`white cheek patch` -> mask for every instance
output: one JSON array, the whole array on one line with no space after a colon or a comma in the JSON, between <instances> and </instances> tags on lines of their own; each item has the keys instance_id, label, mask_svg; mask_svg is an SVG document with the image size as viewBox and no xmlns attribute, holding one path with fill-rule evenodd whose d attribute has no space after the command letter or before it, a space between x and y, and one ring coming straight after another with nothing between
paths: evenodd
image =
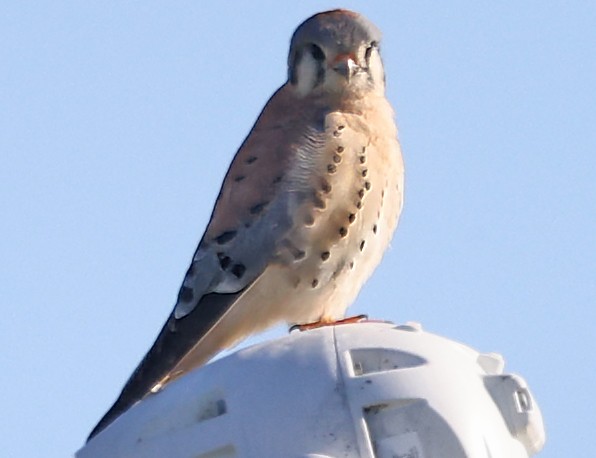
<instances>
[{"instance_id":1,"label":"white cheek patch","mask_svg":"<svg viewBox=\"0 0 596 458\"><path fill-rule=\"evenodd\" d=\"M375 86L379 88L384 88L384 71L382 61L379 53L377 49L373 49L370 56L369 61L369 71L372 79Z\"/></svg>"},{"instance_id":2,"label":"white cheek patch","mask_svg":"<svg viewBox=\"0 0 596 458\"><path fill-rule=\"evenodd\" d=\"M297 83L296 88L299 95L304 96L311 92L315 85L316 84L319 66L318 62L314 59L310 53L305 53L297 66L297 76L296 74Z\"/></svg>"}]
</instances>

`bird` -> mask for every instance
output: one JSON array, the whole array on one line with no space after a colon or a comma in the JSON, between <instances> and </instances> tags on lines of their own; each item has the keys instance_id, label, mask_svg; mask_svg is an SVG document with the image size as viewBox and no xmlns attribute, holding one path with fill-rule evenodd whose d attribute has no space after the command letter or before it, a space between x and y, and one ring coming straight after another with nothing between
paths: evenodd
<instances>
[{"instance_id":1,"label":"bird","mask_svg":"<svg viewBox=\"0 0 596 458\"><path fill-rule=\"evenodd\" d=\"M283 321L290 325L311 323L330 324L342 319L363 285L379 263L393 235L403 206L404 166L392 107L385 95L385 74L380 52L381 31L361 14L342 8L314 14L298 26L290 40L287 80L270 98L237 152L226 174L206 229L191 260L172 311L153 345L129 378L116 401L88 436L90 440L138 401L191 370L201 366L216 354L250 335Z\"/></svg>"}]
</instances>

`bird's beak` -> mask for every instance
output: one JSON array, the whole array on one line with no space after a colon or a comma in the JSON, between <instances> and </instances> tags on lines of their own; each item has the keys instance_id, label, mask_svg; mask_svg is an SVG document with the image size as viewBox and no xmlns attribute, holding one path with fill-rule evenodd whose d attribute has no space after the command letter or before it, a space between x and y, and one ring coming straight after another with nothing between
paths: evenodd
<instances>
[{"instance_id":1,"label":"bird's beak","mask_svg":"<svg viewBox=\"0 0 596 458\"><path fill-rule=\"evenodd\" d=\"M355 57L350 54L339 54L333 61L332 66L333 70L342 76L348 81L352 78L355 73L361 68L355 61Z\"/></svg>"}]
</instances>

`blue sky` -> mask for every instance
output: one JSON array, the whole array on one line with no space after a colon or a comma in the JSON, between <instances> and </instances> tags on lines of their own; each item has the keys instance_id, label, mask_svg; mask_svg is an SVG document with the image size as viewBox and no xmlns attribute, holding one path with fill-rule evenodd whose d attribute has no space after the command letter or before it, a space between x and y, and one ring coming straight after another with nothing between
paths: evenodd
<instances>
[{"instance_id":1,"label":"blue sky","mask_svg":"<svg viewBox=\"0 0 596 458\"><path fill-rule=\"evenodd\" d=\"M325 1L228 3L224 2L47 2L19 1L0 6L0 294L1 394L0 448L7 457L60 457L74 454L152 342L173 304L182 277L209 217L222 178L231 159L268 97L285 79L288 40L296 25L311 14L340 5ZM587 456L594 423L596 262L596 3L539 1L513 2L346 1L341 5L364 13L384 31L382 50L387 71L388 95L396 110L406 165L406 205L391 249L350 312L401 322L418 320L428 330L466 343L483 352L502 352L509 370L525 377L543 410L548 443L541 457ZM279 328L264 337L284 335Z\"/></svg>"}]
</instances>

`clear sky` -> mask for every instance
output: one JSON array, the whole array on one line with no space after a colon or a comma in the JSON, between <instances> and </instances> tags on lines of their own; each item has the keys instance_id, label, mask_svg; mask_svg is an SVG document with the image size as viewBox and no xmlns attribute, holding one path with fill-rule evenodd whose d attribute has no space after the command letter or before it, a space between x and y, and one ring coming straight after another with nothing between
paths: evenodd
<instances>
[{"instance_id":1,"label":"clear sky","mask_svg":"<svg viewBox=\"0 0 596 458\"><path fill-rule=\"evenodd\" d=\"M154 339L170 311L191 256L207 222L225 169L268 97L285 79L289 37L297 24L312 14L339 5L328 1L281 2L23 1L0 5L0 308L1 455L8 457L64 457L76 452ZM418 321L428 330L468 344L481 351L503 353L507 370L524 376L544 412L548 441L542 457L593 455L596 369L594 334L596 290L596 3L555 1L451 2L345 1L342 6L362 12L382 29L389 98L396 109L406 164L406 205L391 250L350 311L399 322ZM267 336L285 334L281 328Z\"/></svg>"}]
</instances>

